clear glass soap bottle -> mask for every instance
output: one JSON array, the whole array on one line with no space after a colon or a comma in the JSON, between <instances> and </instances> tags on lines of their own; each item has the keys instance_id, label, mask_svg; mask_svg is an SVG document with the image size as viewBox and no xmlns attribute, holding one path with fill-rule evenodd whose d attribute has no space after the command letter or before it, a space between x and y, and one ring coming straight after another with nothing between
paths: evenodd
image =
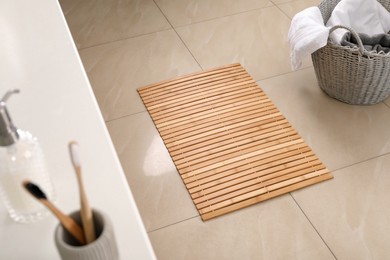
<instances>
[{"instance_id":1,"label":"clear glass soap bottle","mask_svg":"<svg viewBox=\"0 0 390 260\"><path fill-rule=\"evenodd\" d=\"M53 200L54 190L49 177L43 153L37 139L28 132L15 127L10 117L6 106L6 102L11 95L15 93L19 93L19 90L13 90L7 92L0 101L0 194L11 218L17 222L26 223L31 223L43 218L49 214L46 208L26 191L22 185L23 180L28 180L39 185L49 198Z\"/></svg>"}]
</instances>

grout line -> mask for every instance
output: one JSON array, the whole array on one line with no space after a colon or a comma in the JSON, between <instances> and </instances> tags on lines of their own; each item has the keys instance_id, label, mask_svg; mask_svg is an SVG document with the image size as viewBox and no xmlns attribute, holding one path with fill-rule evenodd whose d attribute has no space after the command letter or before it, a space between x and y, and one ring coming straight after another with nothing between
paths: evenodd
<instances>
[{"instance_id":1,"label":"grout line","mask_svg":"<svg viewBox=\"0 0 390 260\"><path fill-rule=\"evenodd\" d=\"M218 17L210 18L199 21L193 22L187 24L181 25L179 25L175 27L171 26L174 28L179 28L193 25L201 23L215 20L228 17L242 14L259 10L274 7L276 7L276 3L275 5L272 1L269 1L272 5L260 7L255 8L243 11L237 12L230 14L223 15ZM292 19L290 18L289 18L290 20Z\"/></svg>"},{"instance_id":2,"label":"grout line","mask_svg":"<svg viewBox=\"0 0 390 260\"><path fill-rule=\"evenodd\" d=\"M105 123L109 123L113 121L121 119L135 115L147 112L149 111L145 110L143 111L137 112L121 116L117 118L113 118L111 119L105 120Z\"/></svg>"},{"instance_id":3,"label":"grout line","mask_svg":"<svg viewBox=\"0 0 390 260\"><path fill-rule=\"evenodd\" d=\"M275 4L272 0L270 0L286 17L291 21L292 19L289 15L280 8L280 5L287 4L292 2L294 1L291 1L279 4Z\"/></svg>"},{"instance_id":4,"label":"grout line","mask_svg":"<svg viewBox=\"0 0 390 260\"><path fill-rule=\"evenodd\" d=\"M272 76L259 79L254 79L254 81L258 83L259 82L265 80L267 80L275 78L282 76L296 73L302 71L306 70L313 69L313 66L308 66L310 67L304 67L299 69L295 71L291 71Z\"/></svg>"},{"instance_id":5,"label":"grout line","mask_svg":"<svg viewBox=\"0 0 390 260\"><path fill-rule=\"evenodd\" d=\"M317 234L328 249L336 260L338 259L331 249L319 232L309 218L299 204L294 197L291 192L289 193L292 198L301 211Z\"/></svg>"},{"instance_id":6,"label":"grout line","mask_svg":"<svg viewBox=\"0 0 390 260\"><path fill-rule=\"evenodd\" d=\"M260 7L230 14L225 15L217 17L191 23L183 25L176 26L176 27L172 25L172 24L166 16L165 14L155 0L152 1L156 4L156 5L171 27L172 28L168 28L151 32L139 34L128 37L96 44L84 47L77 48L78 51L85 50L90 48L97 47L117 42L131 39L143 36L149 35L160 32L168 31L172 29L173 29L188 49L187 45L184 42L179 35L176 30L176 28L186 27L191 25L209 21L215 20L245 13L267 8L276 7L281 11L291 20L291 18L286 14L271 0L268 1L273 5L269 6ZM203 70L204 70L200 65L199 65L202 69Z\"/></svg>"},{"instance_id":7,"label":"grout line","mask_svg":"<svg viewBox=\"0 0 390 260\"><path fill-rule=\"evenodd\" d=\"M339 171L356 165L367 162L372 160L377 159L384 156L390 155L390 152L389 152L379 155L371 157L367 159L362 160L358 162L350 164L350 165L343 166L339 168L337 168L333 170L329 169L332 172Z\"/></svg>"},{"instance_id":8,"label":"grout line","mask_svg":"<svg viewBox=\"0 0 390 260\"><path fill-rule=\"evenodd\" d=\"M294 0L290 0L280 3L279 2L278 5L290 3L296 1ZM268 0L271 2L276 5L277 5L277 3L274 3L274 0Z\"/></svg>"},{"instance_id":9,"label":"grout line","mask_svg":"<svg viewBox=\"0 0 390 260\"><path fill-rule=\"evenodd\" d=\"M200 217L200 216L198 215L191 217L171 224L169 224L168 225L158 228L157 228L153 230L147 231L148 235L149 234L153 232L158 231L165 228L176 225L177 224L183 223L183 222Z\"/></svg>"},{"instance_id":10,"label":"grout line","mask_svg":"<svg viewBox=\"0 0 390 260\"><path fill-rule=\"evenodd\" d=\"M156 2L155 0L153 0L153 1L162 14L170 25L175 32L176 34L184 45L191 55L198 65L201 70L204 70L200 63L198 61L195 57L193 53L192 53L187 45L182 38L178 33L176 30L176 29L169 20L168 18L157 3Z\"/></svg>"},{"instance_id":11,"label":"grout line","mask_svg":"<svg viewBox=\"0 0 390 260\"><path fill-rule=\"evenodd\" d=\"M86 49L103 46L106 45L118 42L127 40L132 39L139 37L155 34L161 32L163 32L168 31L174 29L172 28L166 28L168 29L159 30L157 31L140 34L115 40L109 41L102 43L97 44L89 46L78 48L78 51L86 50Z\"/></svg>"},{"instance_id":12,"label":"grout line","mask_svg":"<svg viewBox=\"0 0 390 260\"><path fill-rule=\"evenodd\" d=\"M259 84L260 81L276 78L280 76L296 73L296 72L306 70L314 68L312 67L303 67L305 68L301 68L295 71L292 71L284 73L269 77L260 79L261 80L254 80L255 82ZM125 118L131 116L139 114L146 112L149 112L146 110L142 111L141 111L124 115L119 117L106 120L105 119L105 123L108 123L117 120ZM187 48L190 53L201 69L202 70L204 70L192 54L188 48ZM347 167L349 167L348 165ZM180 39L180 36L179 37Z\"/></svg>"},{"instance_id":13,"label":"grout line","mask_svg":"<svg viewBox=\"0 0 390 260\"><path fill-rule=\"evenodd\" d=\"M292 193L291 192L289 193L292 198L301 211L309 222L318 235L326 246L330 252L331 252L335 259L337 259L336 255L333 252L329 246L325 241L323 237L321 236L319 232L301 207L294 197ZM389 152L381 155L372 157L368 159L360 161L356 163L336 169L331 171L332 172L338 171L356 165L370 161L390 154L390 152Z\"/></svg>"},{"instance_id":14,"label":"grout line","mask_svg":"<svg viewBox=\"0 0 390 260\"><path fill-rule=\"evenodd\" d=\"M386 102L382 101L383 104L389 108L390 108L390 104L389 106Z\"/></svg>"}]
</instances>

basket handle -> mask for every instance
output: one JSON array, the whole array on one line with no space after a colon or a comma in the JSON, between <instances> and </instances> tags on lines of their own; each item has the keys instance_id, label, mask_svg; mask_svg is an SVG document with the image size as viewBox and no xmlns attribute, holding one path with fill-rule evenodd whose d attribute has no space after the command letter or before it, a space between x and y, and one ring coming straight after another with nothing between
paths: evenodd
<instances>
[{"instance_id":1,"label":"basket handle","mask_svg":"<svg viewBox=\"0 0 390 260\"><path fill-rule=\"evenodd\" d=\"M352 33L352 34L355 38L357 41L359 50L358 51L360 55L362 55L366 52L363 44L358 34L351 28L346 26L340 25L336 25L331 28L329 34L338 29L345 29Z\"/></svg>"}]
</instances>

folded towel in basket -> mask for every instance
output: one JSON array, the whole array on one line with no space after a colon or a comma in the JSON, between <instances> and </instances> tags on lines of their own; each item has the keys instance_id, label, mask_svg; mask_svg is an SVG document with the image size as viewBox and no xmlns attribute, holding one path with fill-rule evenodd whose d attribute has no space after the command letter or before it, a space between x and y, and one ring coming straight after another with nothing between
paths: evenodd
<instances>
[{"instance_id":1,"label":"folded towel in basket","mask_svg":"<svg viewBox=\"0 0 390 260\"><path fill-rule=\"evenodd\" d=\"M341 25L349 27L359 33L364 33L368 35L372 35L386 33L390 30L390 13L376 0L341 0L335 7L325 26L332 27L336 25ZM337 44L341 44L341 39L347 31L343 29L339 29L330 34L330 36L333 42Z\"/></svg>"},{"instance_id":2,"label":"folded towel in basket","mask_svg":"<svg viewBox=\"0 0 390 260\"><path fill-rule=\"evenodd\" d=\"M371 36L366 34L360 33L358 34L363 44L365 49L368 51L374 51L378 53L389 53L390 51L390 34L378 34ZM348 46L352 48L357 47L358 47L357 41L355 37L349 32L345 33L341 40L341 45L344 46Z\"/></svg>"},{"instance_id":3,"label":"folded towel in basket","mask_svg":"<svg viewBox=\"0 0 390 260\"><path fill-rule=\"evenodd\" d=\"M301 65L304 58L327 44L327 40L329 35L329 28L325 27L322 15L318 7L310 7L300 12L293 17L290 28L288 34L288 40L290 44L290 53L291 63L293 70L299 69Z\"/></svg>"}]
</instances>

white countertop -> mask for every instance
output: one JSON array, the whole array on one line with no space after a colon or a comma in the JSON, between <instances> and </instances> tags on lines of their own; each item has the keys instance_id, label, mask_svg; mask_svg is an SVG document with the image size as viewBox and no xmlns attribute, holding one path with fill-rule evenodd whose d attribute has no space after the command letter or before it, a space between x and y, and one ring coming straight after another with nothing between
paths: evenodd
<instances>
[{"instance_id":1,"label":"white countertop","mask_svg":"<svg viewBox=\"0 0 390 260\"><path fill-rule=\"evenodd\" d=\"M22 92L11 97L8 102L9 111L16 126L37 136L43 148L57 195L57 204L65 213L79 209L79 198L76 177L70 162L67 147L68 141L75 140L79 142L82 161L84 182L91 206L105 212L113 221L121 259L156 259L139 214L92 91L59 5L56 0L1 0L0 5L0 97L9 89L19 88ZM60 259L53 240L55 226L59 223L52 214L42 221L32 224L17 224L8 217L5 207L0 202L0 259Z\"/></svg>"}]
</instances>

